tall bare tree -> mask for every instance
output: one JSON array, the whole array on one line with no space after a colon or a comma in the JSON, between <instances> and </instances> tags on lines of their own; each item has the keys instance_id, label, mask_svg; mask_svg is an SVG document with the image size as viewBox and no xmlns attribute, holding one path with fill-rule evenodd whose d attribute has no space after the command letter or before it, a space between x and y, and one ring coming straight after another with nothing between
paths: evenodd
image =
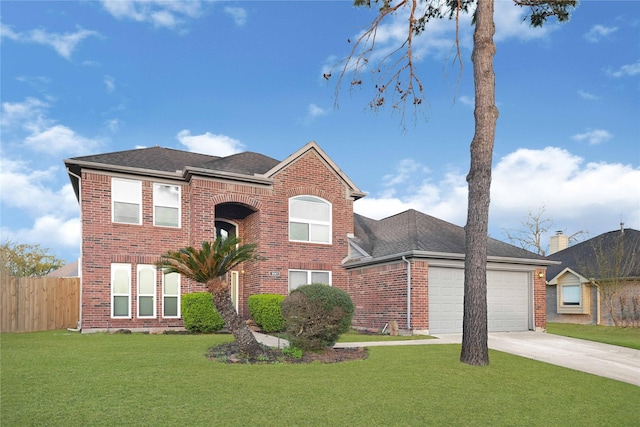
<instances>
[{"instance_id":1,"label":"tall bare tree","mask_svg":"<svg viewBox=\"0 0 640 427\"><path fill-rule=\"evenodd\" d=\"M579 267L582 274L587 276L597 288L606 310L615 326L628 326L633 325L640 320L640 295L626 293L626 285L632 281L640 281L640 231L621 228L621 230L607 233L590 240L590 253L585 253L583 259L579 261Z\"/></svg>"},{"instance_id":2,"label":"tall bare tree","mask_svg":"<svg viewBox=\"0 0 640 427\"><path fill-rule=\"evenodd\" d=\"M526 219L520 221L521 228L515 229L501 229L509 242L509 243L538 254L544 256L548 255L548 244L543 243L543 238L553 229L554 221L543 216L546 209L543 205L536 213L529 212ZM577 243L586 237L586 231L580 230L568 236L569 246Z\"/></svg>"},{"instance_id":3,"label":"tall bare tree","mask_svg":"<svg viewBox=\"0 0 640 427\"><path fill-rule=\"evenodd\" d=\"M474 29L472 59L475 90L475 131L470 147L471 165L467 176L468 188L468 210L466 223L463 336L460 361L473 365L488 365L486 275L489 201L493 150L498 112L495 102L495 77L493 63L496 48L493 38L495 32L494 15L494 0L355 0L354 5L370 7L375 3L380 6L378 15L354 43L353 47L339 74L338 89L346 75L352 74L351 86L362 84L361 74L364 69L371 69L380 76L371 105L375 109L387 104L404 110L408 101L416 107L422 104L424 98L423 85L417 72L413 48L415 38L421 35L431 20L444 18L455 19L458 56L461 60L456 27L461 13L473 11ZM381 23L400 12L407 14L406 40L396 50L382 57L376 65L370 64L376 45L376 37ZM560 21L566 21L577 0L514 0L515 5L527 7L529 11L527 17L532 26L542 26L549 17L555 17ZM324 78L329 78L332 73L327 73Z\"/></svg>"}]
</instances>

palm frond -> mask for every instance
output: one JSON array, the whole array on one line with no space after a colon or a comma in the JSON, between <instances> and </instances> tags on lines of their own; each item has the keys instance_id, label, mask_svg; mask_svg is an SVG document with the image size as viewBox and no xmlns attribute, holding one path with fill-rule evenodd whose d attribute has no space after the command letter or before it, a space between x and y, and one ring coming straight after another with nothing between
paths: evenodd
<instances>
[{"instance_id":1,"label":"palm frond","mask_svg":"<svg viewBox=\"0 0 640 427\"><path fill-rule=\"evenodd\" d=\"M200 249L189 246L175 251L169 251L161 256L158 266L165 269L165 273L178 273L200 283L206 283L216 278L221 277L241 263L245 261L263 259L255 254L257 244L242 244L239 238L232 236L224 239L218 236L213 242L203 241Z\"/></svg>"}]
</instances>

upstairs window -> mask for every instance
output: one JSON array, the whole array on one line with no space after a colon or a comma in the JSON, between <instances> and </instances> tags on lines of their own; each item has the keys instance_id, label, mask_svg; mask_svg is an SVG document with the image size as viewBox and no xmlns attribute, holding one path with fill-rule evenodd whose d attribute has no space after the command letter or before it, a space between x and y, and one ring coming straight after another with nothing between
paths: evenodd
<instances>
[{"instance_id":1,"label":"upstairs window","mask_svg":"<svg viewBox=\"0 0 640 427\"><path fill-rule=\"evenodd\" d=\"M298 196L289 199L289 240L294 241L331 244L331 230L331 204L323 199L312 196Z\"/></svg>"},{"instance_id":2,"label":"upstairs window","mask_svg":"<svg viewBox=\"0 0 640 427\"><path fill-rule=\"evenodd\" d=\"M153 198L154 202L154 225L158 226L173 227L180 228L180 216L181 186L154 183L154 193Z\"/></svg>"},{"instance_id":3,"label":"upstairs window","mask_svg":"<svg viewBox=\"0 0 640 427\"><path fill-rule=\"evenodd\" d=\"M112 221L118 223L137 224L141 224L142 218L141 199L142 201L142 188L141 181L128 180L117 178L112 178Z\"/></svg>"}]
</instances>

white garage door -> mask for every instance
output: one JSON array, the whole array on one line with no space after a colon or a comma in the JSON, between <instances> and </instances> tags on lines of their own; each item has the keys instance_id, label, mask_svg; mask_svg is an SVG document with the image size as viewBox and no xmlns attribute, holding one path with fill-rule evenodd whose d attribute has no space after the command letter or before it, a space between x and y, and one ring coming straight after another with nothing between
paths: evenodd
<instances>
[{"instance_id":1,"label":"white garage door","mask_svg":"<svg viewBox=\"0 0 640 427\"><path fill-rule=\"evenodd\" d=\"M525 331L529 329L529 273L524 272L488 270L487 278L488 328L490 332L515 331ZM464 291L464 270L459 268L449 268L431 267L429 271L429 333L462 333L462 326Z\"/></svg>"}]
</instances>

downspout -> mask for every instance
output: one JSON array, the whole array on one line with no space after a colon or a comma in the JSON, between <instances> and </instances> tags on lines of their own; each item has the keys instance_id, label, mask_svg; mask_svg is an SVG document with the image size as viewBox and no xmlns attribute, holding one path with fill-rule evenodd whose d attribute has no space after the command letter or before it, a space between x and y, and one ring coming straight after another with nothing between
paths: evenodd
<instances>
[{"instance_id":1,"label":"downspout","mask_svg":"<svg viewBox=\"0 0 640 427\"><path fill-rule=\"evenodd\" d=\"M82 294L83 290L82 267L83 258L82 255L82 241L80 244L80 255L78 265L78 272L80 280L79 299L79 319L76 328L69 328L66 330L73 332L80 332L82 328ZM81 237L82 235L82 206L81 177L70 171L71 170L67 167L68 174L78 179L78 199L80 208L81 230Z\"/></svg>"},{"instance_id":2,"label":"downspout","mask_svg":"<svg viewBox=\"0 0 640 427\"><path fill-rule=\"evenodd\" d=\"M409 260L403 255L402 260L407 263L407 328L410 332L411 328L411 264Z\"/></svg>"}]
</instances>

